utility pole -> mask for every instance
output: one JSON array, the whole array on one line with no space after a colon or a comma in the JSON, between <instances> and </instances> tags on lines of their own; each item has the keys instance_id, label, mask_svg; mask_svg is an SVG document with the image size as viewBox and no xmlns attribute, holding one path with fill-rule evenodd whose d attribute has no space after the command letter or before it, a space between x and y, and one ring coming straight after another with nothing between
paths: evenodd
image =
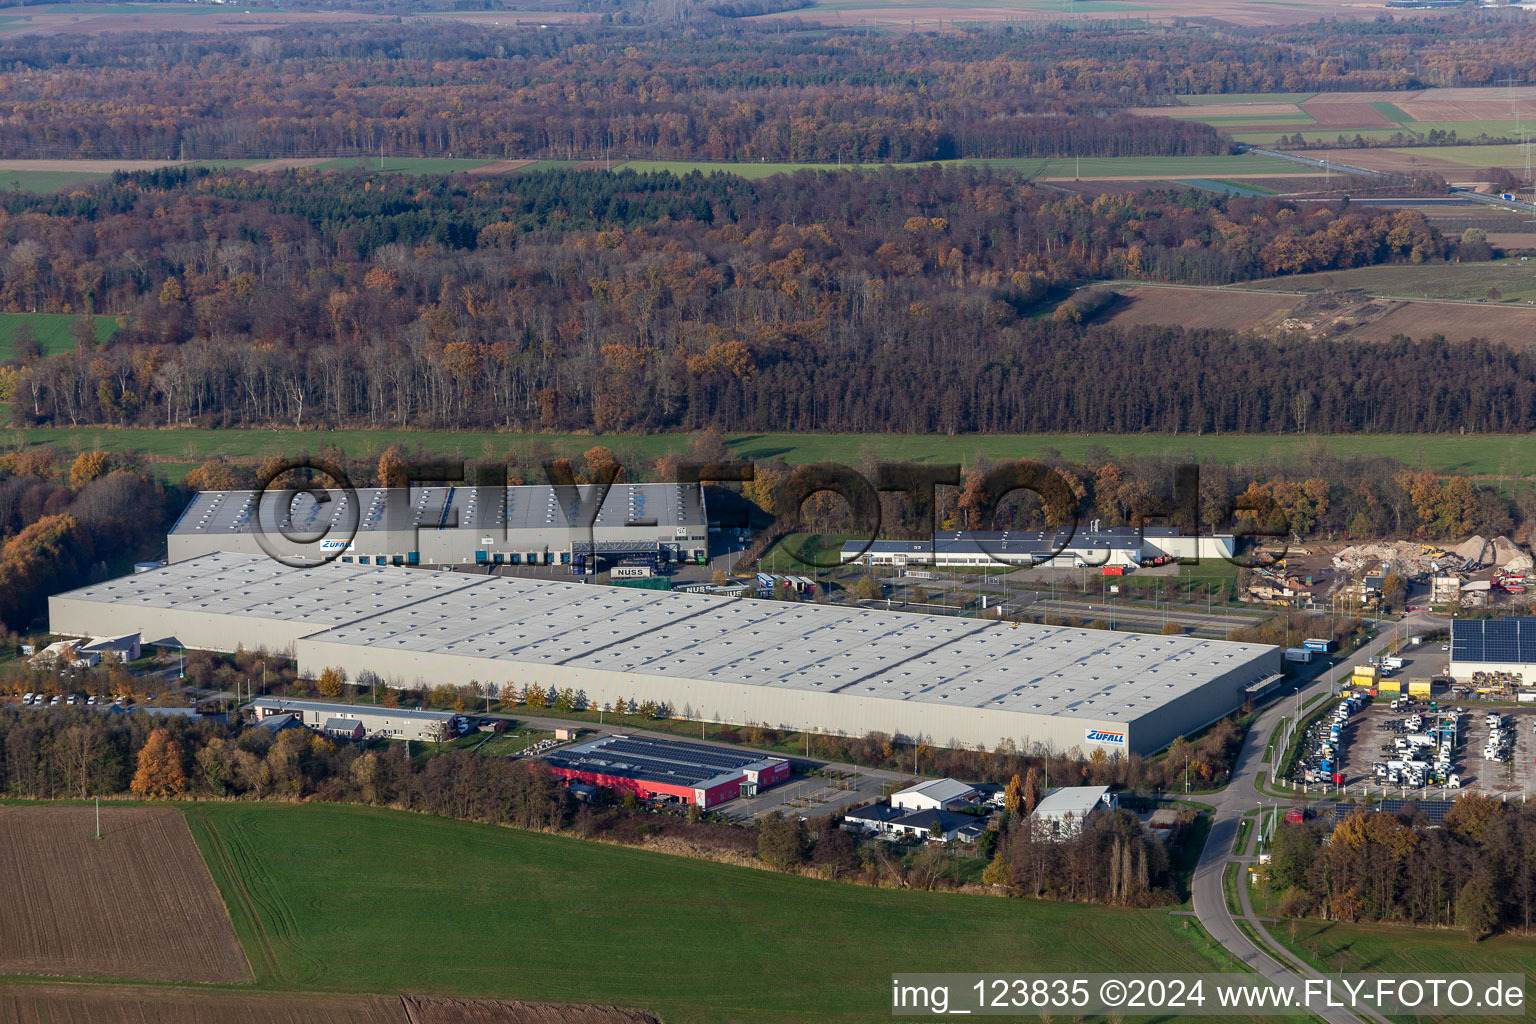
<instances>
[{"instance_id":1,"label":"utility pole","mask_svg":"<svg viewBox=\"0 0 1536 1024\"><path fill-rule=\"evenodd\" d=\"M95 824L96 826L95 837L99 840L103 838L101 828L99 806L99 795L95 799Z\"/></svg>"}]
</instances>

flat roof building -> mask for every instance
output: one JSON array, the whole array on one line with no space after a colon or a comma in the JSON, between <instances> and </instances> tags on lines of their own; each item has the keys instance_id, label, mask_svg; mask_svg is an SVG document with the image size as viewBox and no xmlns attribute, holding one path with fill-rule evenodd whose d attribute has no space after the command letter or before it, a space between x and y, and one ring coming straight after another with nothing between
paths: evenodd
<instances>
[{"instance_id":1,"label":"flat roof building","mask_svg":"<svg viewBox=\"0 0 1536 1024\"><path fill-rule=\"evenodd\" d=\"M598 485L489 487L437 486L324 491L328 500L319 503L313 495L274 488L264 491L205 491L196 493L167 536L168 559L174 562L218 551L274 555L295 564L314 564L327 558L370 565L571 565L580 557L656 556L667 561L693 561L707 556L707 521L702 485L669 483L617 483L603 495Z\"/></svg>"},{"instance_id":2,"label":"flat roof building","mask_svg":"<svg viewBox=\"0 0 1536 1024\"><path fill-rule=\"evenodd\" d=\"M570 781L591 784L647 798L670 798L706 809L742 796L751 796L790 777L788 760L705 745L644 737L614 736L602 737L543 755L543 760L559 776Z\"/></svg>"},{"instance_id":3,"label":"flat roof building","mask_svg":"<svg viewBox=\"0 0 1536 1024\"><path fill-rule=\"evenodd\" d=\"M931 541L878 540L871 542L850 539L841 550L842 562L885 566L930 565L937 567L1021 567L1134 566L1159 558L1225 558L1233 555L1236 545L1232 536L1186 536L1169 527L1096 527L1090 524L1071 533L1035 531L952 531L934 534Z\"/></svg>"},{"instance_id":4,"label":"flat roof building","mask_svg":"<svg viewBox=\"0 0 1536 1024\"><path fill-rule=\"evenodd\" d=\"M258 726L269 719L292 715L301 725L335 738L354 739L377 737L406 740L433 741L449 738L454 713L316 701L262 697L250 702Z\"/></svg>"},{"instance_id":5,"label":"flat roof building","mask_svg":"<svg viewBox=\"0 0 1536 1024\"><path fill-rule=\"evenodd\" d=\"M950 746L1150 753L1241 707L1248 687L1280 673L1281 651L1276 646L880 611L855 607L715 597L504 577L371 568L336 563L296 570L250 555L214 554L51 597L51 629L64 635L140 632L145 639L227 651L241 648L291 651L307 676L336 666L355 680L368 671L393 686L480 683L578 690L594 703L641 699L667 703L682 717L849 735L878 731Z\"/></svg>"}]
</instances>

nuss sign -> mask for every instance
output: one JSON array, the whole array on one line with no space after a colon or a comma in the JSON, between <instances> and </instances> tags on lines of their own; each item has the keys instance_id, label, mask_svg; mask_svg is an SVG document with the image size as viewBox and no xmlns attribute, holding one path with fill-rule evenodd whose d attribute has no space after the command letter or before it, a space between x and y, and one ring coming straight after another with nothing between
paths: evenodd
<instances>
[{"instance_id":1,"label":"nuss sign","mask_svg":"<svg viewBox=\"0 0 1536 1024\"><path fill-rule=\"evenodd\" d=\"M1122 730L1116 730L1093 728L1088 728L1085 732L1086 741L1120 745L1126 744L1126 733Z\"/></svg>"}]
</instances>

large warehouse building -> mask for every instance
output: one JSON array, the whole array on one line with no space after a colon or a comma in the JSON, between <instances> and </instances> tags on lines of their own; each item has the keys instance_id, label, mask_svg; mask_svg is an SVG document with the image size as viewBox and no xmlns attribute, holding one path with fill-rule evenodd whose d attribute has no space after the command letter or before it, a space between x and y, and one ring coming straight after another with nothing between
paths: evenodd
<instances>
[{"instance_id":1,"label":"large warehouse building","mask_svg":"<svg viewBox=\"0 0 1536 1024\"><path fill-rule=\"evenodd\" d=\"M884 731L947 746L1018 746L1148 753L1240 707L1248 689L1280 673L1281 649L1272 646L918 615L806 603L723 598L506 577L330 564L295 570L261 557L219 552L50 598L51 629L66 636L141 633L144 639L226 651L242 648L291 651L306 675L337 666L355 680L367 671L394 685L486 683L575 689L595 703L648 699L668 703L680 717L848 734Z\"/></svg>"},{"instance_id":2,"label":"large warehouse building","mask_svg":"<svg viewBox=\"0 0 1536 1024\"><path fill-rule=\"evenodd\" d=\"M1235 552L1235 539L1230 535L1187 536L1170 527L1105 527L1089 524L1072 533L1033 531L957 531L935 534L931 541L878 540L871 543L854 540L842 547L842 562L897 567L924 565L940 568L1002 566L1024 567L1137 566L1158 558L1230 558Z\"/></svg>"},{"instance_id":3,"label":"large warehouse building","mask_svg":"<svg viewBox=\"0 0 1536 1024\"><path fill-rule=\"evenodd\" d=\"M664 561L700 561L707 557L707 521L703 490L700 484L616 484L603 496L595 485L579 485L563 496L550 486L449 486L356 489L355 506L348 492L327 490L328 502L317 502L312 494L287 492L288 505L281 508L284 490L197 492L168 535L168 560L175 562L219 551L272 555L294 564L317 563L328 558L344 563L403 566L492 565L571 565L584 557L655 556Z\"/></svg>"}]
</instances>

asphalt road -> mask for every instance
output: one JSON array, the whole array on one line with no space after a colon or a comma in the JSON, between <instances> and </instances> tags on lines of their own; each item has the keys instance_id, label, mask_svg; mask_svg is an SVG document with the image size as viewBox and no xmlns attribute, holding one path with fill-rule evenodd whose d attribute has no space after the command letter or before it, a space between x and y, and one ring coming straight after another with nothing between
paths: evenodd
<instances>
[{"instance_id":1,"label":"asphalt road","mask_svg":"<svg viewBox=\"0 0 1536 1024\"><path fill-rule=\"evenodd\" d=\"M1249 864L1256 858L1233 854L1233 846L1242 814L1255 808L1277 806L1282 812L1288 803L1262 793L1257 786L1271 768L1261 760L1270 738L1293 705L1292 697L1275 702L1260 714L1238 755L1230 784L1217 794L1200 798L1216 808L1214 821L1194 875L1192 891L1195 916L1217 942L1254 971L1273 981L1294 980L1297 976L1318 977L1322 974L1289 953L1253 915L1247 892L1246 867L1240 880L1241 908L1246 924L1284 957L1284 962L1258 946L1240 929L1224 898L1223 875L1229 863ZM1379 653L1396 634L1389 623L1382 623L1379 635L1353 655L1335 664L1301 693L1303 703L1316 694L1330 692L1351 675L1354 667ZM1444 626L1449 621L1446 617L1417 613L1402 620L1403 635ZM1372 1012L1360 1015L1342 1010L1328 1010L1318 1014L1331 1024L1343 1024L1364 1019L1386 1024L1385 1018Z\"/></svg>"}]
</instances>

